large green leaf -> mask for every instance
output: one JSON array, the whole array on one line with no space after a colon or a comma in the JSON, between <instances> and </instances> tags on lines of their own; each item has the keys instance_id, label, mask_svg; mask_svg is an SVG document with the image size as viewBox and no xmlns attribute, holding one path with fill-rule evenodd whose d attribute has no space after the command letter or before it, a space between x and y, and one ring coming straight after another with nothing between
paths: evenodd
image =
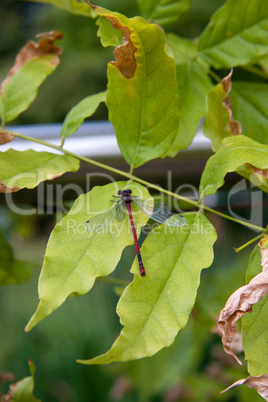
<instances>
[{"instance_id":1,"label":"large green leaf","mask_svg":"<svg viewBox=\"0 0 268 402\"><path fill-rule=\"evenodd\" d=\"M199 51L204 60L216 68L229 67L251 63L258 57L268 53L268 9L266 0L227 0L225 4L214 14L208 26L200 38L199 43Z\"/></svg>"},{"instance_id":2,"label":"large green leaf","mask_svg":"<svg viewBox=\"0 0 268 402\"><path fill-rule=\"evenodd\" d=\"M23 188L34 188L41 182L47 180L51 180L69 171L76 172L79 168L79 160L69 155L58 155L47 152L37 152L32 150L20 151L10 149L5 152L0 152L0 192L12 192L17 191Z\"/></svg>"},{"instance_id":3,"label":"large green leaf","mask_svg":"<svg viewBox=\"0 0 268 402\"><path fill-rule=\"evenodd\" d=\"M242 318L243 342L243 346L246 360L247 360L249 374L253 376L259 376L268 373L268 363L267 359L268 351L268 345L267 341L268 335L268 295L267 295L253 306L251 313L245 314ZM257 275L262 271L260 248L258 244L252 252L247 269L247 282Z\"/></svg>"},{"instance_id":4,"label":"large green leaf","mask_svg":"<svg viewBox=\"0 0 268 402\"><path fill-rule=\"evenodd\" d=\"M183 13L188 9L190 5L192 0L149 0L143 1L145 0L139 0L139 5L143 18L150 19L154 21L158 24L162 26L169 25L167 24L173 23L178 20Z\"/></svg>"},{"instance_id":5,"label":"large green leaf","mask_svg":"<svg viewBox=\"0 0 268 402\"><path fill-rule=\"evenodd\" d=\"M180 122L178 133L171 147L166 154L169 156L174 156L178 151L178 150L187 148L191 143L197 131L201 119L205 113L205 98L212 85L208 76L205 65L201 66L199 62L196 61L197 54L196 45L193 41L186 40L175 35L171 34L167 36L167 42L177 67L177 77L179 98Z\"/></svg>"},{"instance_id":6,"label":"large green leaf","mask_svg":"<svg viewBox=\"0 0 268 402\"><path fill-rule=\"evenodd\" d=\"M241 127L239 122L233 120L232 108L229 95L232 86L231 82L232 70L223 80L208 92L206 99L206 113L202 128L203 134L212 140L212 147L213 151L217 151L221 145L223 138L234 135L238 135L241 134Z\"/></svg>"},{"instance_id":7,"label":"large green leaf","mask_svg":"<svg viewBox=\"0 0 268 402\"><path fill-rule=\"evenodd\" d=\"M60 134L61 138L65 138L73 134L80 126L86 118L91 116L96 110L100 103L105 101L106 97L106 92L102 92L97 94L91 95L80 101L77 105L73 107L67 115L63 123Z\"/></svg>"},{"instance_id":8,"label":"large green leaf","mask_svg":"<svg viewBox=\"0 0 268 402\"><path fill-rule=\"evenodd\" d=\"M268 144L268 85L264 83L242 82L233 82L232 88L230 95L234 118L239 121L242 127L242 134L251 138L264 144Z\"/></svg>"},{"instance_id":9,"label":"large green leaf","mask_svg":"<svg viewBox=\"0 0 268 402\"><path fill-rule=\"evenodd\" d=\"M259 169L268 169L268 145L264 145L252 140L249 138L242 135L238 135L240 136L228 137L223 140L222 145L216 154L209 158L202 175L199 190L201 199L208 195L213 194L224 184L224 177L229 172L233 172L246 162Z\"/></svg>"},{"instance_id":10,"label":"large green leaf","mask_svg":"<svg viewBox=\"0 0 268 402\"><path fill-rule=\"evenodd\" d=\"M123 156L130 165L137 167L154 158L163 156L172 144L178 129L179 120L178 103L178 93L174 60L165 53L165 39L163 31L155 24L150 24L141 17L129 19L118 13L114 13L99 7L94 7L95 12L107 18L115 29L119 29L124 34L124 45L116 48L114 52L117 61L108 64L108 82L107 105L109 112L109 118L115 129L118 143Z\"/></svg>"},{"instance_id":11,"label":"large green leaf","mask_svg":"<svg viewBox=\"0 0 268 402\"><path fill-rule=\"evenodd\" d=\"M77 0L38 0L38 2L51 4L57 7L67 11L73 14L85 16L89 17L93 17L95 16L94 12L89 6L86 2ZM30 1L37 1L35 0L27 0Z\"/></svg>"},{"instance_id":12,"label":"large green leaf","mask_svg":"<svg viewBox=\"0 0 268 402\"><path fill-rule=\"evenodd\" d=\"M204 268L209 267L213 260L213 245L216 239L216 232L204 215L190 213L185 215L187 220L187 227L169 229L171 228L163 225L154 229L146 239L143 244L141 251L147 275L145 279L135 275L133 282L125 290L117 306L116 310L120 317L121 322L124 328L112 347L107 353L89 360L78 360L85 364L105 364L116 361L126 361L153 355L163 348L172 344L179 330L185 327L195 301L197 289L200 281L200 271ZM136 271L136 260L131 271Z\"/></svg>"},{"instance_id":13,"label":"large green leaf","mask_svg":"<svg viewBox=\"0 0 268 402\"><path fill-rule=\"evenodd\" d=\"M21 49L16 58L15 64L10 71L7 77L3 82L0 91L0 114L3 124L14 119L30 105L35 98L39 87L46 77L53 72L59 63L59 59L58 55L61 53L61 49L54 45L54 41L62 38L62 33L55 31L44 34L40 34L41 38L38 43L30 41Z\"/></svg>"},{"instance_id":14,"label":"large green leaf","mask_svg":"<svg viewBox=\"0 0 268 402\"><path fill-rule=\"evenodd\" d=\"M33 264L21 261L15 260L12 248L9 244L4 237L2 232L0 230L0 285L20 284L21 283L28 280L32 273L33 269Z\"/></svg>"},{"instance_id":15,"label":"large green leaf","mask_svg":"<svg viewBox=\"0 0 268 402\"><path fill-rule=\"evenodd\" d=\"M49 239L39 282L39 294L40 302L36 312L25 329L28 331L62 304L70 294L75 293L81 295L87 293L92 287L96 278L100 276L107 276L115 269L124 248L128 245L133 244L133 239L129 221L125 218L124 222L112 224L107 228L98 232L89 233L85 229L85 222L92 217L109 209L112 205L111 200L118 190L123 188L128 184L125 182L117 182L101 187L94 187L92 191L78 198L67 216L63 218L61 222L56 225ZM140 212L136 217L135 206L132 208L138 236L141 228L149 218ZM131 184L127 186L133 190L133 194L148 199L148 191L140 185Z\"/></svg>"}]
</instances>

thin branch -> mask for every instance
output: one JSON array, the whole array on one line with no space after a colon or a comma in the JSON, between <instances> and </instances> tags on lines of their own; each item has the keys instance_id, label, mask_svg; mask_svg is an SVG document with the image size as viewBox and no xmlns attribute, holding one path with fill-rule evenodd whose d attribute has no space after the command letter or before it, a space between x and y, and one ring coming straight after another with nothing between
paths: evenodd
<instances>
[{"instance_id":1,"label":"thin branch","mask_svg":"<svg viewBox=\"0 0 268 402\"><path fill-rule=\"evenodd\" d=\"M241 251L247 247L248 246L257 241L263 237L264 237L264 234L263 233L254 238L249 241L238 248L234 248L235 252L237 253Z\"/></svg>"},{"instance_id":2,"label":"thin branch","mask_svg":"<svg viewBox=\"0 0 268 402\"><path fill-rule=\"evenodd\" d=\"M192 205L199 209L203 209L212 213L220 216L224 218L235 222L239 224L264 233L266 229L256 225L237 219L225 214L215 210L205 205L200 205L200 203L187 198L164 189L156 185L150 183L135 176L131 174L96 161L79 155L55 145L46 142L41 140L18 133L12 132L16 136L23 139L41 144L57 150L65 154L67 154L83 161L86 162L127 178L130 180L137 182L155 190L173 197Z\"/></svg>"}]
</instances>

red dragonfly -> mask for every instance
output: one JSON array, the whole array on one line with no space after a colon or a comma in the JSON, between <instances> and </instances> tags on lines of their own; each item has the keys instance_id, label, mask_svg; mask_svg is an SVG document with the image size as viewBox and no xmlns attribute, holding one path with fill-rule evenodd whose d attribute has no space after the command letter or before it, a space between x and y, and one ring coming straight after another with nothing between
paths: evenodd
<instances>
[{"instance_id":1,"label":"red dragonfly","mask_svg":"<svg viewBox=\"0 0 268 402\"><path fill-rule=\"evenodd\" d=\"M123 221L127 212L130 220L139 266L141 276L145 276L146 274L142 260L131 210L131 203L135 204L138 208L150 218L162 224L162 223L170 226L181 227L186 224L186 219L181 215L172 213L164 203L156 202L152 205L149 204L148 200L144 200L135 196L131 196L133 190L119 190L116 196L112 196L116 198L115 203L110 209L92 218L86 222L86 230L90 232L94 232L109 226L115 219L119 222Z\"/></svg>"}]
</instances>

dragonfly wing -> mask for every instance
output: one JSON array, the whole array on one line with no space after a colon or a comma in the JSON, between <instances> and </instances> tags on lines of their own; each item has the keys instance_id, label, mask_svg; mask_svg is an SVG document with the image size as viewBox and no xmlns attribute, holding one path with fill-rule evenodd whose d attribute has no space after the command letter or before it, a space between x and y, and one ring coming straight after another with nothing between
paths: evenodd
<instances>
[{"instance_id":1,"label":"dragonfly wing","mask_svg":"<svg viewBox=\"0 0 268 402\"><path fill-rule=\"evenodd\" d=\"M122 222L124 220L126 212L126 207L125 203L121 202L118 205L117 203L116 210L116 218L118 222Z\"/></svg>"},{"instance_id":2,"label":"dragonfly wing","mask_svg":"<svg viewBox=\"0 0 268 402\"><path fill-rule=\"evenodd\" d=\"M182 227L186 225L187 222L185 217L179 214L177 214L171 213L170 217L164 222L162 222L166 225L178 227Z\"/></svg>"},{"instance_id":3,"label":"dragonfly wing","mask_svg":"<svg viewBox=\"0 0 268 402\"><path fill-rule=\"evenodd\" d=\"M150 218L153 213L154 207L154 203L153 199L145 200L141 199L137 197L132 197L132 202L136 205L137 205L140 210Z\"/></svg>"},{"instance_id":4,"label":"dragonfly wing","mask_svg":"<svg viewBox=\"0 0 268 402\"><path fill-rule=\"evenodd\" d=\"M138 198L133 198L133 201L141 210L144 213L149 217L157 222L167 224L165 225L181 227L186 224L186 219L181 215L172 213L167 206L163 203L155 202L151 199L147 200L143 200Z\"/></svg>"},{"instance_id":5,"label":"dragonfly wing","mask_svg":"<svg viewBox=\"0 0 268 402\"><path fill-rule=\"evenodd\" d=\"M117 205L114 206L108 210L100 214L95 216L86 222L85 226L87 231L92 232L98 231L102 229L107 227L115 220L116 216Z\"/></svg>"}]
</instances>

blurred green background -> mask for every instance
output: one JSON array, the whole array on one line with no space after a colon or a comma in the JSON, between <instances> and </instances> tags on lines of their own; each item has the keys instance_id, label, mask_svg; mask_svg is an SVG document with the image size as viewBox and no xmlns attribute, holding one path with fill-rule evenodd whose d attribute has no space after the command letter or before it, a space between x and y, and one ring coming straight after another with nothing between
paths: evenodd
<instances>
[{"instance_id":1,"label":"blurred green background","mask_svg":"<svg viewBox=\"0 0 268 402\"><path fill-rule=\"evenodd\" d=\"M29 333L24 334L24 327L38 304L37 283L48 238L57 218L55 214L25 216L15 215L5 205L5 198L0 195L0 227L5 237L13 247L16 258L34 264L35 268L30 279L21 285L11 285L0 288L1 319L0 324L0 372L13 372L16 381L29 375L28 358L33 360L37 368L35 379L35 395L43 401L53 402L138 401L197 401L257 402L263 400L255 391L242 386L220 395L220 391L235 381L246 376L245 365L241 368L223 352L219 335L213 333L214 320L230 295L236 288L244 285L247 262L250 252L249 248L238 255L232 250L255 236L252 232L213 216L209 216L220 235L215 247L215 260L212 267L202 273L201 284L195 307L185 330L180 332L173 346L160 352L156 356L133 362L103 366L85 366L75 363L76 358L87 359L107 350L119 334L121 327L115 312L119 289L115 290L113 285L98 281L90 293L82 297L70 297L61 307ZM17 119L14 124L39 124L55 122L62 122L68 110L83 98L106 88L106 63L113 59L112 48L102 48L97 37L97 28L94 20L72 15L48 5L10 0L0 0L0 80L4 78L13 64L16 54L23 45L38 33L56 29L63 32L65 38L59 44L63 49L60 65L41 87L37 98L28 110ZM222 4L223 0L194 0L190 9L170 30L188 38L193 38L199 35L207 24L212 13ZM133 0L102 0L94 3L132 17L139 14L138 3ZM131 280L128 272L134 258L134 247L128 247L113 276ZM103 105L92 118L100 120L108 118L106 109ZM0 391L7 392L9 382L0 385ZM224 209L227 197L223 190L221 200ZM245 209L236 213L248 213Z\"/></svg>"}]
</instances>

